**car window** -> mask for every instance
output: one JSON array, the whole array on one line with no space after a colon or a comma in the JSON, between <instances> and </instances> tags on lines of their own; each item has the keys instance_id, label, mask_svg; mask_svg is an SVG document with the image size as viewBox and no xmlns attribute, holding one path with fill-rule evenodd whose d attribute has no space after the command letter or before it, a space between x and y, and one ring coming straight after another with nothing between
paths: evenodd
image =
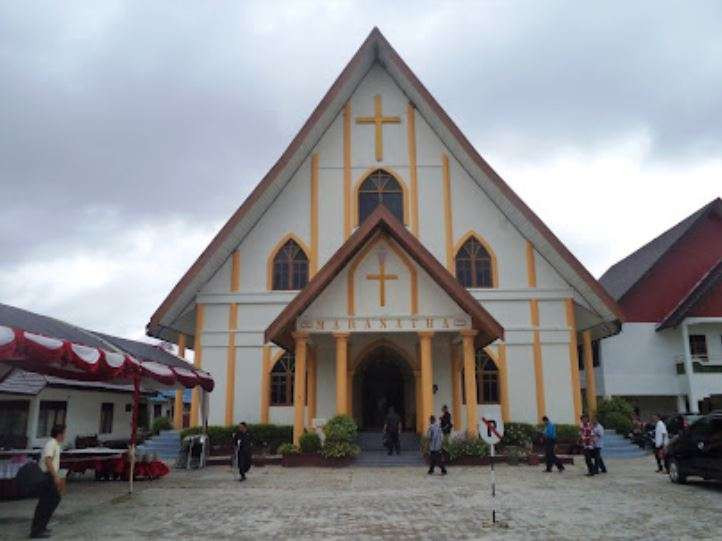
<instances>
[{"instance_id":1,"label":"car window","mask_svg":"<svg viewBox=\"0 0 722 541\"><path fill-rule=\"evenodd\" d=\"M711 427L709 419L703 418L697 421L691 425L690 430L691 435L700 436L706 435L710 431Z\"/></svg>"}]
</instances>

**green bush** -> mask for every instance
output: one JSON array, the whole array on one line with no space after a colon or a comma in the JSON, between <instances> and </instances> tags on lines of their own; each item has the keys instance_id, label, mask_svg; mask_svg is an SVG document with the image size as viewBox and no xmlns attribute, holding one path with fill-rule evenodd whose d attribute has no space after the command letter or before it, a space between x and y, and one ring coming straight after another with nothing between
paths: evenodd
<instances>
[{"instance_id":1,"label":"green bush","mask_svg":"<svg viewBox=\"0 0 722 541\"><path fill-rule=\"evenodd\" d=\"M344 415L338 415L330 419L324 427L325 440L321 450L322 457L331 458L340 458L356 456L360 450L356 444L358 428L355 422L350 416Z\"/></svg>"},{"instance_id":2,"label":"green bush","mask_svg":"<svg viewBox=\"0 0 722 541\"><path fill-rule=\"evenodd\" d=\"M564 424L557 424L556 427L557 439L557 443L577 443L580 438L580 433L578 425ZM544 424L537 425L537 432L543 434L544 430Z\"/></svg>"},{"instance_id":3,"label":"green bush","mask_svg":"<svg viewBox=\"0 0 722 541\"><path fill-rule=\"evenodd\" d=\"M296 446L291 443L282 443L278 448L278 453L284 456L299 454L301 450Z\"/></svg>"},{"instance_id":4,"label":"green bush","mask_svg":"<svg viewBox=\"0 0 722 541\"><path fill-rule=\"evenodd\" d=\"M262 424L247 424L248 430L251 436L252 446L256 449L266 449L271 452L275 452L282 443L291 443L293 438L293 431L292 426L284 425ZM237 428L237 425L229 426L221 426L213 425L208 427L207 432L211 445L215 446L228 447L232 446L232 437ZM202 427L195 427L186 429L181 432L181 439L189 435L194 435L203 433Z\"/></svg>"},{"instance_id":5,"label":"green bush","mask_svg":"<svg viewBox=\"0 0 722 541\"><path fill-rule=\"evenodd\" d=\"M622 413L618 412L612 412L606 415L606 422L599 421L604 427L614 429L619 435L626 436L631 432L632 432L633 424L630 418Z\"/></svg>"},{"instance_id":6,"label":"green bush","mask_svg":"<svg viewBox=\"0 0 722 541\"><path fill-rule=\"evenodd\" d=\"M615 428L614 424L619 424L626 426L625 422L621 420L622 416L631 422L633 411L633 406L623 398L619 397L615 397L608 399L604 399L598 402L597 409L597 418L604 428ZM622 433L627 434L631 429Z\"/></svg>"},{"instance_id":7,"label":"green bush","mask_svg":"<svg viewBox=\"0 0 722 541\"><path fill-rule=\"evenodd\" d=\"M526 423L519 423L511 422L505 424L503 437L500 443L504 446L518 446L527 448L531 446L533 441L538 437L539 431L534 425Z\"/></svg>"},{"instance_id":8,"label":"green bush","mask_svg":"<svg viewBox=\"0 0 722 541\"><path fill-rule=\"evenodd\" d=\"M318 453L321 447L321 441L318 435L314 432L304 432L300 437L299 444L300 450L304 453Z\"/></svg>"},{"instance_id":9,"label":"green bush","mask_svg":"<svg viewBox=\"0 0 722 541\"><path fill-rule=\"evenodd\" d=\"M461 457L482 457L489 455L489 447L480 437L472 438L465 433L458 433L444 439L442 447L451 462ZM429 454L429 438L424 435L421 439L421 451L424 456Z\"/></svg>"},{"instance_id":10,"label":"green bush","mask_svg":"<svg viewBox=\"0 0 722 541\"><path fill-rule=\"evenodd\" d=\"M172 422L166 417L157 417L153 422L152 426L152 430L153 434L159 434L163 430L172 430L173 426Z\"/></svg>"},{"instance_id":11,"label":"green bush","mask_svg":"<svg viewBox=\"0 0 722 541\"><path fill-rule=\"evenodd\" d=\"M321 449L321 455L326 458L343 458L356 456L360 451L359 446L351 442L340 440L330 441L327 439L324 443Z\"/></svg>"}]
</instances>

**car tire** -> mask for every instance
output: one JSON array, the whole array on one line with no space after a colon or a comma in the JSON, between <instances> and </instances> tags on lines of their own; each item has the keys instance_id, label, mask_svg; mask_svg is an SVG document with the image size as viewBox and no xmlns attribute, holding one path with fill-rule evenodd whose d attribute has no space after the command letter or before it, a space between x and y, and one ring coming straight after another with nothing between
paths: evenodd
<instances>
[{"instance_id":1,"label":"car tire","mask_svg":"<svg viewBox=\"0 0 722 541\"><path fill-rule=\"evenodd\" d=\"M687 477L685 473L681 469L679 463L675 458L670 463L669 475L670 479L673 483L680 484L685 484L687 481Z\"/></svg>"}]
</instances>

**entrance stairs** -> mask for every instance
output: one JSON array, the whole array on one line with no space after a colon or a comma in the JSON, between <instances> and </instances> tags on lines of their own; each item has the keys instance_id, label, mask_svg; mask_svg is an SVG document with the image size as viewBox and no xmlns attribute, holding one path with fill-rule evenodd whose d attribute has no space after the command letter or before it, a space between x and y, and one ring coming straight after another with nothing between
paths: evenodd
<instances>
[{"instance_id":1,"label":"entrance stairs","mask_svg":"<svg viewBox=\"0 0 722 541\"><path fill-rule=\"evenodd\" d=\"M168 462L173 461L177 459L181 449L180 431L174 430L164 430L154 437L146 439L137 449L137 456L142 458L142 455L147 454L156 455L158 459Z\"/></svg>"},{"instance_id":2,"label":"entrance stairs","mask_svg":"<svg viewBox=\"0 0 722 541\"><path fill-rule=\"evenodd\" d=\"M354 466L369 467L420 467L425 465L420 450L420 439L417 434L409 432L400 433L400 439L401 455L388 455L387 449L382 445L383 437L382 432L360 432L358 436L358 443L361 448L361 452L354 462Z\"/></svg>"},{"instance_id":3,"label":"entrance stairs","mask_svg":"<svg viewBox=\"0 0 722 541\"><path fill-rule=\"evenodd\" d=\"M602 450L602 457L605 459L609 458L614 459L625 459L646 457L648 453L643 450L629 440L618 434L612 429L605 429L604 440L604 446Z\"/></svg>"}]
</instances>

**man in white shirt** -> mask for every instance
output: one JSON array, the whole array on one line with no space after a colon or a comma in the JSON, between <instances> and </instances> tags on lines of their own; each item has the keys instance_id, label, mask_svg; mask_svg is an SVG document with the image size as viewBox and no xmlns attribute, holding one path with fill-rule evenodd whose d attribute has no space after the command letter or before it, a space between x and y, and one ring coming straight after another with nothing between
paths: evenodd
<instances>
[{"instance_id":1,"label":"man in white shirt","mask_svg":"<svg viewBox=\"0 0 722 541\"><path fill-rule=\"evenodd\" d=\"M654 453L658 467L657 472L663 472L665 470L669 474L669 464L666 458L665 450L668 443L668 432L665 423L661 420L661 416L658 414L653 415L653 420L655 423L655 448ZM663 458L664 460L664 470L663 469Z\"/></svg>"},{"instance_id":2,"label":"man in white shirt","mask_svg":"<svg viewBox=\"0 0 722 541\"><path fill-rule=\"evenodd\" d=\"M594 415L592 418L592 428L594 451L594 468L599 473L607 473L607 469L602 456L604 432L604 428Z\"/></svg>"},{"instance_id":3,"label":"man in white shirt","mask_svg":"<svg viewBox=\"0 0 722 541\"><path fill-rule=\"evenodd\" d=\"M42 452L39 465L41 471L45 473L45 478L39 488L39 498L32 522L30 538L50 538L50 532L47 528L48 522L61 500L61 494L64 490L64 480L59 476L60 453L60 444L63 443L66 429L64 425L55 425L51 431L51 436L46 443Z\"/></svg>"}]
</instances>

